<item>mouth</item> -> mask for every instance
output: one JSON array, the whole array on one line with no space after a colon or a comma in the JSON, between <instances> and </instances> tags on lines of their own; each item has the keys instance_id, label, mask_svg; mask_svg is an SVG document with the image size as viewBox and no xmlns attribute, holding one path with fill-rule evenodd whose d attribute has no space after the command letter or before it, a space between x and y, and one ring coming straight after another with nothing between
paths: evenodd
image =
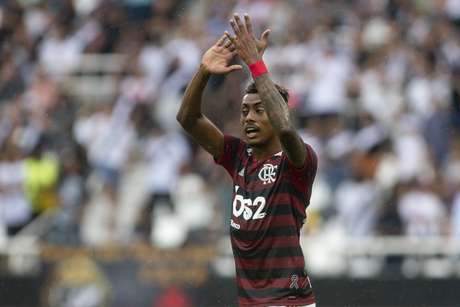
<instances>
[{"instance_id":1,"label":"mouth","mask_svg":"<svg viewBox=\"0 0 460 307\"><path fill-rule=\"evenodd\" d=\"M251 125L245 127L245 132L246 136L250 139L256 137L260 130L259 127Z\"/></svg>"}]
</instances>

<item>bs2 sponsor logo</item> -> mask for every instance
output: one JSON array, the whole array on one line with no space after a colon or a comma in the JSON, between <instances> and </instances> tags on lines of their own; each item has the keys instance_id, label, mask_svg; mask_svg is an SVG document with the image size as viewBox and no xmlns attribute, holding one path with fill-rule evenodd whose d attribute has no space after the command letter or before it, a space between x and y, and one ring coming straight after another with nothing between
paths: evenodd
<instances>
[{"instance_id":1,"label":"bs2 sponsor logo","mask_svg":"<svg viewBox=\"0 0 460 307\"><path fill-rule=\"evenodd\" d=\"M232 209L233 207L233 216L238 217L242 215L245 220L251 220L249 219L255 220L264 218L267 214L263 211L266 204L266 199L260 195L253 200L249 199L250 198L245 198L241 195L236 194L233 200ZM240 186L235 186L237 192Z\"/></svg>"}]
</instances>

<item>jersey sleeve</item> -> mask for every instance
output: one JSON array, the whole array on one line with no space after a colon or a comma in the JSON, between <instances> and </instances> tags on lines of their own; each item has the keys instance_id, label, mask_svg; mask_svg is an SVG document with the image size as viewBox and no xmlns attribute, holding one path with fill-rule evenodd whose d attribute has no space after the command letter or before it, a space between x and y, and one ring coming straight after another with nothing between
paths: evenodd
<instances>
[{"instance_id":1,"label":"jersey sleeve","mask_svg":"<svg viewBox=\"0 0 460 307\"><path fill-rule=\"evenodd\" d=\"M218 158L214 158L215 162L216 163L224 167L233 179L233 177L237 169L238 164L240 160L242 150L244 149L244 142L237 138L229 135L224 135L224 149L222 154Z\"/></svg>"},{"instance_id":2,"label":"jersey sleeve","mask_svg":"<svg viewBox=\"0 0 460 307\"><path fill-rule=\"evenodd\" d=\"M317 156L315 152L311 146L307 144L303 144L306 146L306 151L307 155L303 166L299 168L294 166L286 157L289 171L292 177L292 182L299 187L303 187L303 191L307 187L306 191L310 191L317 171L318 161Z\"/></svg>"}]
</instances>

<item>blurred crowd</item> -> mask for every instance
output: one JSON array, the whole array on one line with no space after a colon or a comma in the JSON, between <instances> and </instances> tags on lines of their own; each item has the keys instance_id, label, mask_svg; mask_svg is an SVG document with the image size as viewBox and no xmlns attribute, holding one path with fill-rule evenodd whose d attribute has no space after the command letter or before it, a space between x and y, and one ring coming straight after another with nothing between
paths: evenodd
<instances>
[{"instance_id":1,"label":"blurred crowd","mask_svg":"<svg viewBox=\"0 0 460 307\"><path fill-rule=\"evenodd\" d=\"M202 53L229 27L228 20L233 12L248 13L252 18L256 33L271 28L270 46L264 57L275 81L289 88L291 95L290 106L303 139L312 145L319 157L319 168L308 213L306 234L321 234L330 231L353 237L385 235L460 237L460 0L385 0L381 1L259 0L117 0L2 0L0 6L0 231L2 238L13 237L46 215L52 217L42 239L65 244L91 243L88 228L108 232L103 242L114 241L127 242L142 241L164 248L199 242L214 242L227 232L232 190L231 182L206 153L181 132L174 118L184 90L199 65ZM239 109L243 89L248 79L247 71L212 77L204 97L204 112L227 133L239 135ZM96 56L95 66L111 55L120 55L120 69L96 72L96 80L82 73L84 60ZM83 95L83 86L75 91L75 83L87 80L93 88L93 95ZM108 76L115 86L106 96L101 78ZM103 217L90 225L102 203L106 205ZM132 216L128 227L124 227L127 216Z\"/></svg>"}]
</instances>

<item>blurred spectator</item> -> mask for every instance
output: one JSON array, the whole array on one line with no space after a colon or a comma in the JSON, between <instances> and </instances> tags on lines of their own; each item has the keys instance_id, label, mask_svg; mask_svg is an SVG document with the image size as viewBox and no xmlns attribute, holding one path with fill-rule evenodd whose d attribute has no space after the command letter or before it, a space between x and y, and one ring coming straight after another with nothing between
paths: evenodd
<instances>
[{"instance_id":1,"label":"blurred spectator","mask_svg":"<svg viewBox=\"0 0 460 307\"><path fill-rule=\"evenodd\" d=\"M119 197L119 186L125 165L129 159L135 136L135 132L131 116L134 105L132 101L120 98L114 105L105 105L101 107L99 112L94 113L90 118L82 118L78 120L75 126L75 137L78 142L83 145L88 153L88 159L91 165L95 178L101 182L103 190L111 204L112 209L110 210L109 227L112 231L116 228L116 220Z\"/></svg>"},{"instance_id":2,"label":"blurred spectator","mask_svg":"<svg viewBox=\"0 0 460 307\"><path fill-rule=\"evenodd\" d=\"M460 64L456 62L456 64L453 68L451 79L451 90L450 94L451 98L451 107L450 109L453 127L456 128L458 133L460 130ZM460 45L458 51L460 57Z\"/></svg>"},{"instance_id":3,"label":"blurred spectator","mask_svg":"<svg viewBox=\"0 0 460 307\"><path fill-rule=\"evenodd\" d=\"M394 150L398 160L399 178L404 181L414 178L419 178L423 177L428 180L432 179L434 175L433 170L433 166L430 162L428 149L425 141L420 133L420 124L415 117L408 115L400 119L397 127L394 127L396 131L393 137Z\"/></svg>"},{"instance_id":4,"label":"blurred spectator","mask_svg":"<svg viewBox=\"0 0 460 307\"><path fill-rule=\"evenodd\" d=\"M349 78L352 74L352 69L349 55L340 53L334 46L327 45L322 52L313 59L312 66L312 70L313 74L311 87L308 102L308 108L311 113L341 113L346 110L348 100L346 95L347 91ZM333 91L329 90L334 87Z\"/></svg>"},{"instance_id":5,"label":"blurred spectator","mask_svg":"<svg viewBox=\"0 0 460 307\"><path fill-rule=\"evenodd\" d=\"M0 224L5 225L9 236L12 236L19 232L32 218L32 208L29 201L26 196L24 189L24 184L26 175L25 168L24 159L20 153L19 149L11 141L7 141L1 150L0 167Z\"/></svg>"},{"instance_id":6,"label":"blurred spectator","mask_svg":"<svg viewBox=\"0 0 460 307\"><path fill-rule=\"evenodd\" d=\"M85 42L71 32L72 30L68 23L54 23L51 28L40 47L39 54L41 64L47 73L59 76L67 73L71 73L78 65L80 56L85 46Z\"/></svg>"},{"instance_id":7,"label":"blurred spectator","mask_svg":"<svg viewBox=\"0 0 460 307\"><path fill-rule=\"evenodd\" d=\"M70 147L65 149L61 154L61 162L62 166L60 174L58 189L58 198L60 207L54 222L53 229L49 238L53 242L61 244L80 244L80 226L84 208L88 198L86 185L87 167L86 157L83 150L78 145L73 145L77 148Z\"/></svg>"},{"instance_id":8,"label":"blurred spectator","mask_svg":"<svg viewBox=\"0 0 460 307\"><path fill-rule=\"evenodd\" d=\"M57 160L53 154L47 151L47 141L44 136L40 136L33 148L32 151L25 161L25 188L27 197L31 204L33 209L33 214L36 216L49 210L55 210L59 205L58 201L57 188L59 169L59 165Z\"/></svg>"},{"instance_id":9,"label":"blurred spectator","mask_svg":"<svg viewBox=\"0 0 460 307\"><path fill-rule=\"evenodd\" d=\"M5 54L1 59L1 64L0 64L2 68L0 76L0 103L4 103L6 101L15 97L21 93L25 88L25 84L23 79L20 73L20 69L14 60L11 54Z\"/></svg>"},{"instance_id":10,"label":"blurred spectator","mask_svg":"<svg viewBox=\"0 0 460 307\"><path fill-rule=\"evenodd\" d=\"M403 223L405 234L411 237L423 237L438 236L446 233L447 211L445 206L441 199L434 193L429 184L424 184L417 180L413 180L408 186L408 190L402 194L398 204L398 211Z\"/></svg>"},{"instance_id":11,"label":"blurred spectator","mask_svg":"<svg viewBox=\"0 0 460 307\"><path fill-rule=\"evenodd\" d=\"M165 207L169 209L169 213L175 212L175 206L172 197L172 193L176 188L182 171L189 163L191 152L188 144L184 136L177 132L167 132L158 127L151 132L152 133L146 144L145 151L145 157L148 162L149 168L149 172L147 180L148 188L148 192L147 201L145 205L145 212L141 214L141 226L143 234L149 241L151 237L153 217L152 213L159 214L158 218L162 218L160 213L164 211Z\"/></svg>"},{"instance_id":12,"label":"blurred spectator","mask_svg":"<svg viewBox=\"0 0 460 307\"><path fill-rule=\"evenodd\" d=\"M353 177L341 183L337 189L335 202L338 214L339 220L343 227L346 235L354 237L367 236L375 235L378 215L377 215L380 210L382 196L379 188L373 180L374 169L376 163L371 156L364 154L354 158L352 162L353 168Z\"/></svg>"},{"instance_id":13,"label":"blurred spectator","mask_svg":"<svg viewBox=\"0 0 460 307\"><path fill-rule=\"evenodd\" d=\"M215 201L212 193L205 180L200 176L191 172L187 172L181 176L178 180L172 196L175 205L176 211L182 222L187 228L189 235L189 243L201 243L212 242L219 234L215 231L223 227L219 224L220 220L216 218L218 214L214 205Z\"/></svg>"}]
</instances>

